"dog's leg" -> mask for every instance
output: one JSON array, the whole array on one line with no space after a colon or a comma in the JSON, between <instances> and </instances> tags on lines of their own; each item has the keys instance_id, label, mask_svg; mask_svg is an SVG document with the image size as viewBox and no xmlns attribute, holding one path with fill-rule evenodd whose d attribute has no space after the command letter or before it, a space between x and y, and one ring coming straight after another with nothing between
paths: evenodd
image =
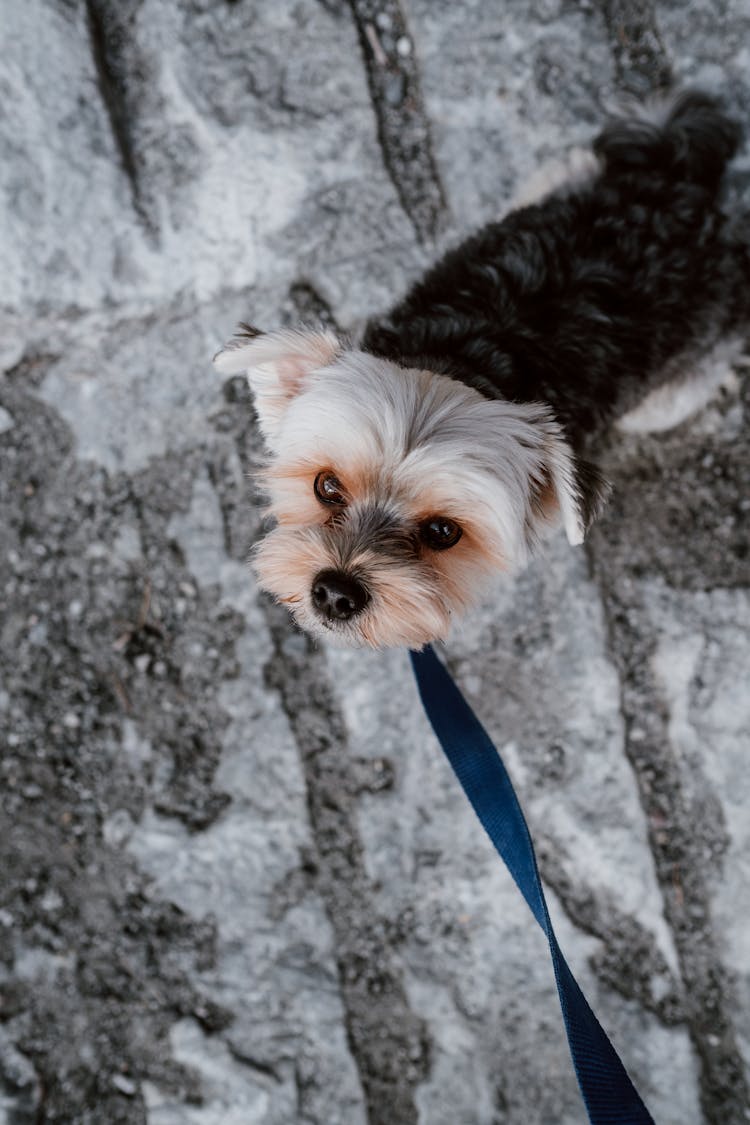
<instances>
[{"instance_id":1,"label":"dog's leg","mask_svg":"<svg viewBox=\"0 0 750 1125\"><path fill-rule=\"evenodd\" d=\"M642 434L664 432L674 428L706 407L720 390L733 391L738 387L737 367L750 365L750 357L745 353L746 341L739 336L720 342L697 360L693 360L687 373L675 364L672 376L652 391L635 407L620 417L615 424L624 433Z\"/></svg>"},{"instance_id":2,"label":"dog's leg","mask_svg":"<svg viewBox=\"0 0 750 1125\"><path fill-rule=\"evenodd\" d=\"M601 170L600 161L590 148L576 147L559 157L554 158L542 165L515 193L508 209L512 211L539 203L552 194L566 190L575 190L596 177Z\"/></svg>"}]
</instances>

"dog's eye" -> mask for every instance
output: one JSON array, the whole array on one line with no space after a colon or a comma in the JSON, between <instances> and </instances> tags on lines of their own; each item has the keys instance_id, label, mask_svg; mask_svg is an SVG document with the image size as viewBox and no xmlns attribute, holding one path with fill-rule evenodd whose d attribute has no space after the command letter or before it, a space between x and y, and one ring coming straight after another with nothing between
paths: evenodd
<instances>
[{"instance_id":1,"label":"dog's eye","mask_svg":"<svg viewBox=\"0 0 750 1125\"><path fill-rule=\"evenodd\" d=\"M424 543L434 550L443 550L454 546L462 536L462 528L454 521L446 517L434 516L424 521L420 526L420 535Z\"/></svg>"},{"instance_id":2,"label":"dog's eye","mask_svg":"<svg viewBox=\"0 0 750 1125\"><path fill-rule=\"evenodd\" d=\"M319 501L328 505L343 505L347 502L341 483L335 475L328 471L322 471L316 475L314 483L314 492Z\"/></svg>"}]
</instances>

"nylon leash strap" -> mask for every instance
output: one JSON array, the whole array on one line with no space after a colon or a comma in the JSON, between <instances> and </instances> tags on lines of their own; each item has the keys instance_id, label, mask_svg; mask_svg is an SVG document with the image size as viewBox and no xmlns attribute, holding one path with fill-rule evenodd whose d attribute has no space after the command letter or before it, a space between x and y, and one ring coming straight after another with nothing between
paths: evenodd
<instances>
[{"instance_id":1,"label":"nylon leash strap","mask_svg":"<svg viewBox=\"0 0 750 1125\"><path fill-rule=\"evenodd\" d=\"M652 1117L639 1096L617 1054L585 998L561 952L549 916L530 833L508 773L493 743L432 648L428 646L422 653L410 652L410 656L422 703L436 735L473 808L547 938L572 1060L591 1125L654 1125Z\"/></svg>"}]
</instances>

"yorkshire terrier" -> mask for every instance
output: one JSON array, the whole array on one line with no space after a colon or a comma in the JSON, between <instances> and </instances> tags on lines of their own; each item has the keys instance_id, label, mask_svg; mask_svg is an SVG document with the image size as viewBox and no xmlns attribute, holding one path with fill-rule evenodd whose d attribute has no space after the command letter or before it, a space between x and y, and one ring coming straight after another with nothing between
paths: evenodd
<instances>
[{"instance_id":1,"label":"yorkshire terrier","mask_svg":"<svg viewBox=\"0 0 750 1125\"><path fill-rule=\"evenodd\" d=\"M660 117L614 120L593 143L592 173L484 228L447 254L389 313L369 320L356 348L326 330L241 331L214 359L222 374L247 373L270 459L263 476L275 525L254 554L261 586L289 607L303 629L347 645L420 647L446 635L453 619L475 602L493 573L520 568L551 529L561 524L571 544L579 544L606 497L607 485L586 454L592 437L656 387L691 369L722 337L745 328L750 318L750 241L746 222L733 222L720 209L719 194L724 171L739 142L739 128L713 98L689 92Z\"/></svg>"}]
</instances>

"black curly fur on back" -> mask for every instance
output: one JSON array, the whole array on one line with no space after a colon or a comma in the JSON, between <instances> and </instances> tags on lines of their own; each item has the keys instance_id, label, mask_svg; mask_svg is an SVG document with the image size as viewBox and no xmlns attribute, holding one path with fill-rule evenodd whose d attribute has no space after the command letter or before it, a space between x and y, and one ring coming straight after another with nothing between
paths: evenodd
<instances>
[{"instance_id":1,"label":"black curly fur on back","mask_svg":"<svg viewBox=\"0 0 750 1125\"><path fill-rule=\"evenodd\" d=\"M485 228L446 255L386 317L370 320L363 338L363 349L410 367L425 367L468 383L489 397L550 403L576 453L601 426L635 402L683 358L686 363L750 319L750 243L721 211L719 197L722 175L740 140L740 130L714 99L698 92L680 97L660 125L640 120L616 121L604 130L593 146L602 163L601 173L583 185L564 189Z\"/></svg>"}]
</instances>

